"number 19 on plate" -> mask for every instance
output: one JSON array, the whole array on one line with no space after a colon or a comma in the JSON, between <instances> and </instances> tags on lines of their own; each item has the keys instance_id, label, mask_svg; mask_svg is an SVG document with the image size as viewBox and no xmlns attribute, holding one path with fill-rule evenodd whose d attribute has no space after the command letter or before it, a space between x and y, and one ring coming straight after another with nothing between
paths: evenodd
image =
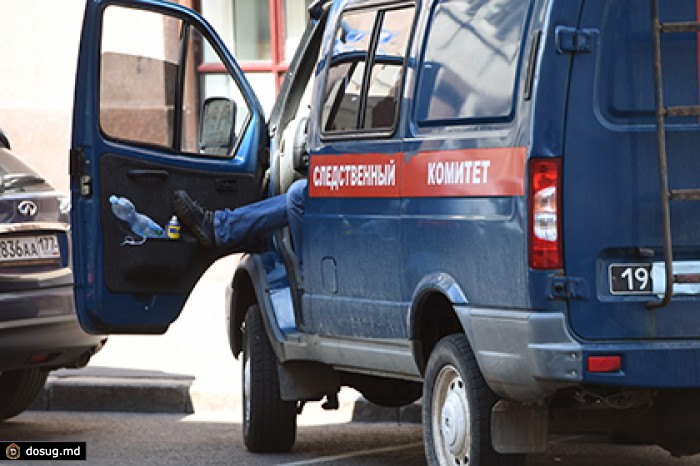
<instances>
[{"instance_id":1,"label":"number 19 on plate","mask_svg":"<svg viewBox=\"0 0 700 466\"><path fill-rule=\"evenodd\" d=\"M611 264L609 267L609 278L610 292L615 295L652 294L653 286L651 272L652 264L648 263L636 263L634 264Z\"/></svg>"}]
</instances>

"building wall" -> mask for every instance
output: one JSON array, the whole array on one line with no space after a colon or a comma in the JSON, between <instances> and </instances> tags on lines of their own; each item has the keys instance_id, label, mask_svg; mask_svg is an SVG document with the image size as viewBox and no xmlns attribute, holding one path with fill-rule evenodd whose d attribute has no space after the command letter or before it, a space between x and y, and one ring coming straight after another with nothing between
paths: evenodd
<instances>
[{"instance_id":1,"label":"building wall","mask_svg":"<svg viewBox=\"0 0 700 466\"><path fill-rule=\"evenodd\" d=\"M80 32L85 0L0 0L0 10L2 14L2 26L0 32L0 125L9 137L13 150L38 170L56 187L65 191L69 189L68 166L74 82Z\"/></svg>"},{"instance_id":2,"label":"building wall","mask_svg":"<svg viewBox=\"0 0 700 466\"><path fill-rule=\"evenodd\" d=\"M68 153L70 146L75 73L85 0L0 0L1 24L0 33L0 125L11 141L13 150L33 166L57 188L67 192L69 188L68 165ZM234 52L265 60L268 58L264 50L259 57L253 54L251 47L264 48L265 40L259 38L249 44L240 43L246 35L240 33L237 45L233 32L234 21L232 0L179 0L183 5L203 7L203 12L215 25ZM277 26L286 32L277 32L283 39L283 50L270 68L276 73L283 74L306 22L305 9L310 0L278 0L284 16L283 24ZM274 73L256 69L248 72L248 77L267 113L271 109L278 84ZM270 0L243 0L253 2Z\"/></svg>"}]
</instances>

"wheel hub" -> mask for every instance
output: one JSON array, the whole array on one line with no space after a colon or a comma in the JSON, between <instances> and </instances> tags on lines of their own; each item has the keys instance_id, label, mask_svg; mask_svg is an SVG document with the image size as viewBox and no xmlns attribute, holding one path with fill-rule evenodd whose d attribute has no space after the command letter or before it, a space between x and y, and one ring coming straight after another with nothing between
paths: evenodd
<instances>
[{"instance_id":1,"label":"wheel hub","mask_svg":"<svg viewBox=\"0 0 700 466\"><path fill-rule=\"evenodd\" d=\"M469 463L469 453L471 444L470 421L470 414L466 388L459 372L452 366L446 366L440 372L436 379L435 396L435 410L433 416L433 425L436 443L439 447L436 452L441 464L465 465Z\"/></svg>"},{"instance_id":2,"label":"wheel hub","mask_svg":"<svg viewBox=\"0 0 700 466\"><path fill-rule=\"evenodd\" d=\"M245 406L244 413L246 424L250 421L250 398L251 382L250 365L249 358L245 358L243 368L243 390L244 402Z\"/></svg>"},{"instance_id":3,"label":"wheel hub","mask_svg":"<svg viewBox=\"0 0 700 466\"><path fill-rule=\"evenodd\" d=\"M468 440L467 417L468 408L466 402L461 380L455 379L450 385L448 393L445 402L441 411L441 427L442 435L451 454L457 457L463 456Z\"/></svg>"},{"instance_id":4,"label":"wheel hub","mask_svg":"<svg viewBox=\"0 0 700 466\"><path fill-rule=\"evenodd\" d=\"M443 407L441 414L441 423L442 435L452 454L457 455L463 450L466 442L466 407L463 403L463 397L461 397L454 391L450 391Z\"/></svg>"}]
</instances>

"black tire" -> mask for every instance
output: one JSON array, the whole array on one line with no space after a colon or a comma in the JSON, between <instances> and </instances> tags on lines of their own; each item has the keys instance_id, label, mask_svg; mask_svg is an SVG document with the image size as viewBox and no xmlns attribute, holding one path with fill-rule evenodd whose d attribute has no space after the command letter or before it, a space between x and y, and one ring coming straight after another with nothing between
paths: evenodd
<instances>
[{"instance_id":1,"label":"black tire","mask_svg":"<svg viewBox=\"0 0 700 466\"><path fill-rule=\"evenodd\" d=\"M0 376L0 421L19 415L21 413L29 407L45 384L48 374L47 372L32 368L28 369L3 372Z\"/></svg>"},{"instance_id":2,"label":"black tire","mask_svg":"<svg viewBox=\"0 0 700 466\"><path fill-rule=\"evenodd\" d=\"M244 443L250 451L263 453L288 452L295 444L296 432L297 405L295 401L285 401L281 399L277 366L278 362L266 332L259 307L255 305L249 308L245 317L243 335L242 383L243 389L243 427Z\"/></svg>"},{"instance_id":3,"label":"black tire","mask_svg":"<svg viewBox=\"0 0 700 466\"><path fill-rule=\"evenodd\" d=\"M491 441L491 410L498 399L485 382L465 335L455 334L443 338L438 343L430 355L425 374L423 394L423 432L427 463L432 466L458 465L481 466L519 466L525 464L525 455L501 455L493 449Z\"/></svg>"}]
</instances>

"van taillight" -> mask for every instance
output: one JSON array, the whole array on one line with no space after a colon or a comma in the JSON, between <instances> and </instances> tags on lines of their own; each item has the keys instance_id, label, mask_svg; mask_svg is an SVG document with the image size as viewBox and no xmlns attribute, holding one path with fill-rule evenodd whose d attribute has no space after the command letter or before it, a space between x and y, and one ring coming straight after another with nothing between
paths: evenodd
<instances>
[{"instance_id":1,"label":"van taillight","mask_svg":"<svg viewBox=\"0 0 700 466\"><path fill-rule=\"evenodd\" d=\"M529 169L530 182L529 187L530 230L529 237L529 264L531 269L557 269L563 267L562 253L561 222L561 192L561 160L553 158L545 159L531 159Z\"/></svg>"}]
</instances>

